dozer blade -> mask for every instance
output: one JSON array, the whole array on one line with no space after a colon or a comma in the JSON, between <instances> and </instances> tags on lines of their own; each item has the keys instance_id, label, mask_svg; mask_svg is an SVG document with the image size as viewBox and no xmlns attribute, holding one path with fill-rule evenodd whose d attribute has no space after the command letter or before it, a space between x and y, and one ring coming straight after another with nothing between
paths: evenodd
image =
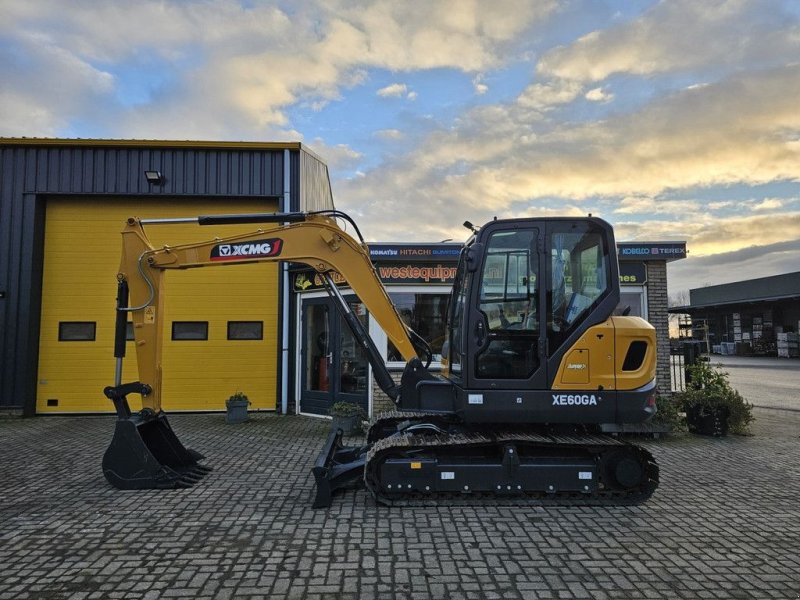
<instances>
[{"instance_id":1,"label":"dozer blade","mask_svg":"<svg viewBox=\"0 0 800 600\"><path fill-rule=\"evenodd\" d=\"M119 418L116 422L114 435L102 461L103 472L107 480L116 488L123 489L183 488L192 486L203 478L212 468L197 463L204 458L200 453L185 448L174 433L164 413L145 419L137 412L125 418Z\"/></svg>"},{"instance_id":2,"label":"dozer blade","mask_svg":"<svg viewBox=\"0 0 800 600\"><path fill-rule=\"evenodd\" d=\"M330 433L312 469L316 485L316 491L312 508L328 508L331 504L332 496L335 491L346 487L359 487L364 485L364 472L365 458L370 446L343 446L342 441L343 431L337 428Z\"/></svg>"}]
</instances>

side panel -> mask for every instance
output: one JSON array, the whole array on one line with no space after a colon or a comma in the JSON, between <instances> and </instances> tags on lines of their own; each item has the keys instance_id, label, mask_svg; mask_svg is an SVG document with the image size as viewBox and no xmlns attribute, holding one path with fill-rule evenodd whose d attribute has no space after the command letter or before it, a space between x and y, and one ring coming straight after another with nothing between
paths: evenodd
<instances>
[{"instance_id":1,"label":"side panel","mask_svg":"<svg viewBox=\"0 0 800 600\"><path fill-rule=\"evenodd\" d=\"M570 390L537 391L527 390L505 390L489 391L456 389L456 412L467 423L538 423L560 424L641 423L652 417L655 411L653 405L656 386L652 383L640 389L628 391Z\"/></svg>"},{"instance_id":2,"label":"side panel","mask_svg":"<svg viewBox=\"0 0 800 600\"><path fill-rule=\"evenodd\" d=\"M48 200L47 211L36 408L39 413L112 412L111 403L103 396L102 389L114 381L113 335L116 282L124 220L130 216L159 218L218 212L220 203L207 199L174 200L62 197ZM264 263L231 266L218 269L187 270L167 273L166 325L164 335L164 410L221 410L227 397L238 390L247 393L254 409L274 409L276 403L277 265ZM189 242L252 230L252 226L200 227L196 225L160 225L147 228L154 244ZM208 339L172 341L172 322L207 323ZM274 200L225 200L225 212L272 212L278 208ZM63 338L65 323L94 323L94 341L59 341L59 323ZM262 323L262 339L228 339L228 322ZM129 342L122 380L135 381L137 370L133 342ZM131 396L132 408L137 409L138 396Z\"/></svg>"}]
</instances>

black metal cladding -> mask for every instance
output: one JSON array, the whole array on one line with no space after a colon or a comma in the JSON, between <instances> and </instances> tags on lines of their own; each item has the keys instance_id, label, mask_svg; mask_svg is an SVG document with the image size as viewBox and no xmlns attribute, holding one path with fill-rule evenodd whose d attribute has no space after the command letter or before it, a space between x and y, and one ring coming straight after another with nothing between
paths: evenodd
<instances>
[{"instance_id":1,"label":"black metal cladding","mask_svg":"<svg viewBox=\"0 0 800 600\"><path fill-rule=\"evenodd\" d=\"M224 212L224 200L245 197L280 198L284 195L284 157L288 151L290 171L289 210L314 210L334 208L326 164L298 143L255 143L74 140L0 139L0 359L0 408L24 408L27 414L33 414L35 405L46 201L48 196L93 195L128 197L163 197L165 202L174 197L219 197ZM144 170L158 170L164 178L161 184L151 184L144 177Z\"/></svg>"}]
</instances>

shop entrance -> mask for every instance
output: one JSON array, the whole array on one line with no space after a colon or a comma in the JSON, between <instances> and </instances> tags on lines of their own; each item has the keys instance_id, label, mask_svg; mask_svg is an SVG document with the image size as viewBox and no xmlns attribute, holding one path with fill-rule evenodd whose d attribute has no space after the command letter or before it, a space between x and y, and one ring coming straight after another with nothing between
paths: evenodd
<instances>
[{"instance_id":1,"label":"shop entrance","mask_svg":"<svg viewBox=\"0 0 800 600\"><path fill-rule=\"evenodd\" d=\"M367 413L369 398L369 365L364 352L356 342L350 330L329 298L302 299L301 310L301 325L302 345L300 413L326 415L333 402L343 400L359 404ZM347 296L346 300L354 313L367 328L367 310L354 296Z\"/></svg>"}]
</instances>

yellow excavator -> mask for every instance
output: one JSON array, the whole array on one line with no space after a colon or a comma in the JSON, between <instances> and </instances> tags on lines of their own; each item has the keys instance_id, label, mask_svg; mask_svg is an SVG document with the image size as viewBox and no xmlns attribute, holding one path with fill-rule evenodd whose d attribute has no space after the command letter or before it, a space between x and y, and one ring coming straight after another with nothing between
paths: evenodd
<instances>
[{"instance_id":1,"label":"yellow excavator","mask_svg":"<svg viewBox=\"0 0 800 600\"><path fill-rule=\"evenodd\" d=\"M330 433L312 469L317 487L313 507L328 507L336 490L363 484L381 504L398 505L444 501L454 498L511 497L515 500L564 504L635 504L648 499L658 485L658 467L649 451L603 433L603 426L645 422L655 414L656 330L642 318L616 314L621 292L612 226L597 217L494 220L479 228L464 223L473 232L462 248L448 311L441 373L430 373L431 350L427 343L403 322L378 277L357 224L339 210L302 213L218 215L170 219L129 218L122 233L123 247L118 283L115 353L117 364L115 384L104 389L118 413L114 436L103 458L103 471L110 484L122 489L188 487L210 472L201 454L182 446L162 409L161 343L164 323L164 273L169 270L269 261L302 262L320 273L328 291L369 360L376 381L397 407L374 418L363 446L343 446L341 429ZM143 227L165 223L230 224L271 224L271 229L190 244L154 248ZM395 382L369 335L334 283L332 272L341 274L407 362L400 383ZM132 317L140 380L123 384L122 369L129 313ZM126 395L141 394L143 410L131 412ZM351 236L339 224L350 222L358 239Z\"/></svg>"}]
</instances>

